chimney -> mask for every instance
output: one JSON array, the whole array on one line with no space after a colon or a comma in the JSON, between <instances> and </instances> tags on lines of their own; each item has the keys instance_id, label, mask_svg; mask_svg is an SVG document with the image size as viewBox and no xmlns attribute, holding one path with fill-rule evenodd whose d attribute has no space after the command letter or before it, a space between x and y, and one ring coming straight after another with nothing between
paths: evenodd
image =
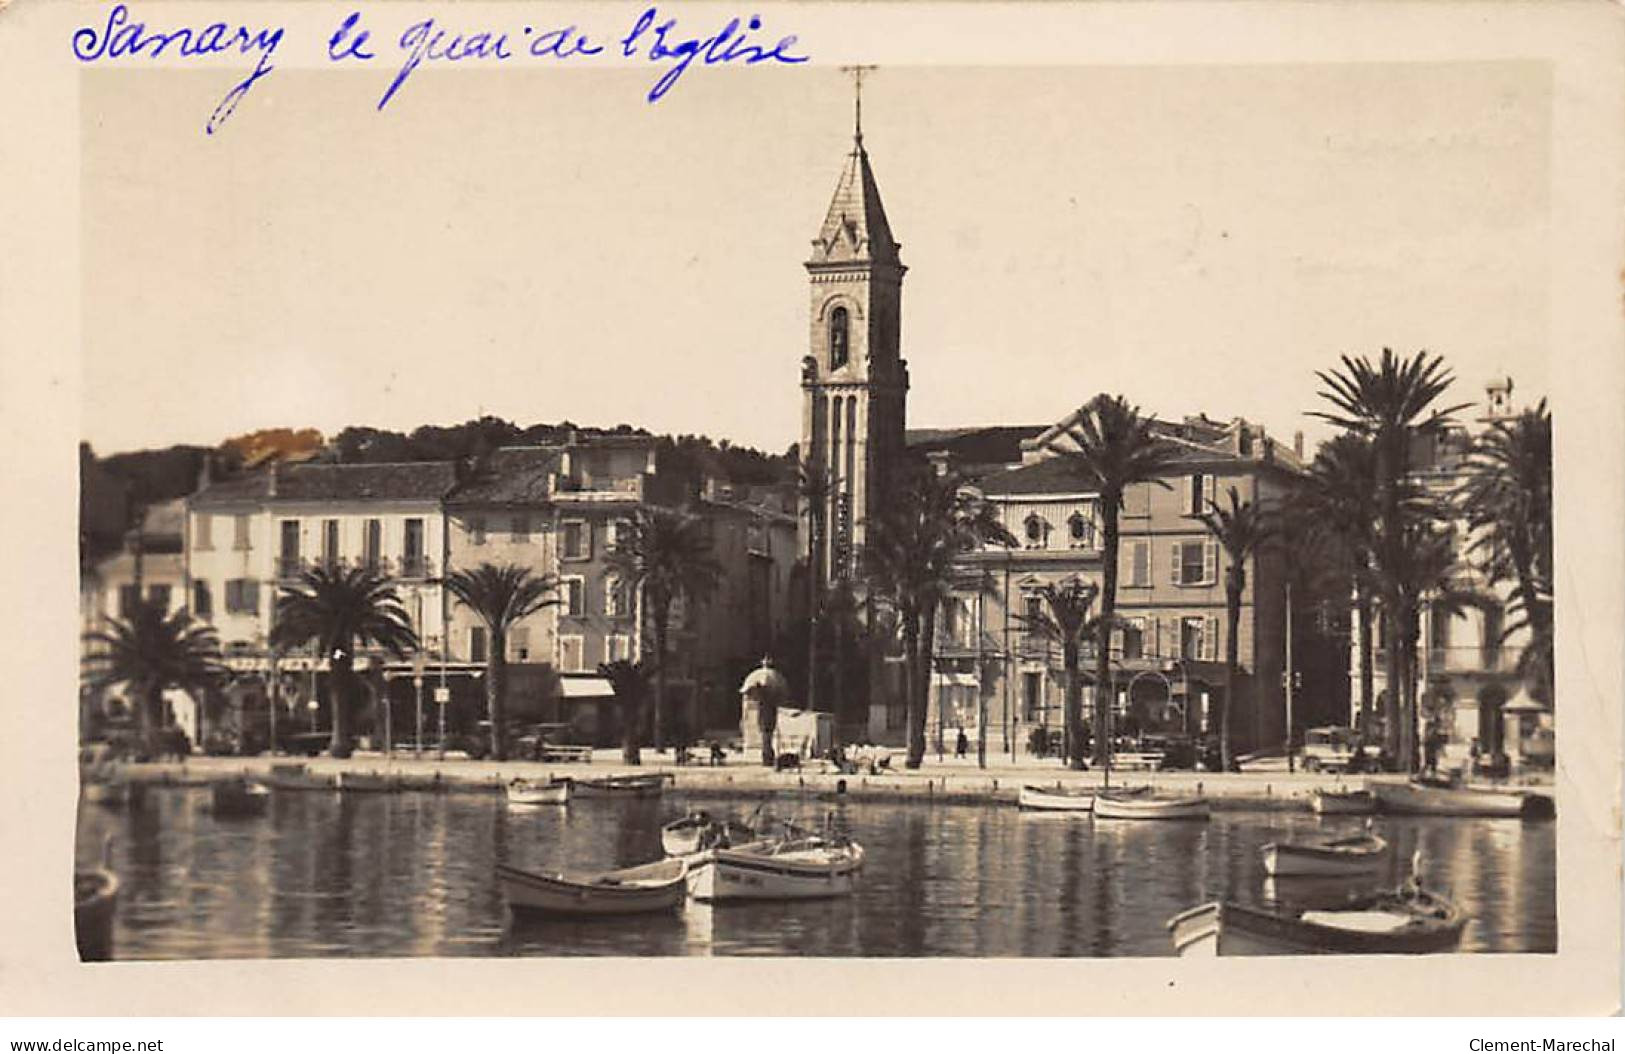
<instances>
[{"instance_id":1,"label":"chimney","mask_svg":"<svg viewBox=\"0 0 1625 1054\"><path fill-rule=\"evenodd\" d=\"M1293 450L1297 458L1301 461L1304 456L1304 434L1301 429L1294 432L1293 441Z\"/></svg>"}]
</instances>

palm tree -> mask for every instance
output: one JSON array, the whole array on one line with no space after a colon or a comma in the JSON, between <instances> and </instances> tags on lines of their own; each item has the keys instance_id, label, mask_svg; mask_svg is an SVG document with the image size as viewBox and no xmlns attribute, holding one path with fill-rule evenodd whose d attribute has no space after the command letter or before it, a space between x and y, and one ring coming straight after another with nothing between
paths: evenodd
<instances>
[{"instance_id":1,"label":"palm tree","mask_svg":"<svg viewBox=\"0 0 1625 1054\"><path fill-rule=\"evenodd\" d=\"M1292 522L1291 536L1321 539L1352 585L1359 644L1358 661L1361 706L1360 729L1362 742L1369 746L1373 721L1372 706L1374 693L1372 600L1377 587L1373 577L1377 509L1375 452L1369 438L1347 432L1320 446L1306 476L1300 477L1292 493L1286 511Z\"/></svg>"},{"instance_id":2,"label":"palm tree","mask_svg":"<svg viewBox=\"0 0 1625 1054\"><path fill-rule=\"evenodd\" d=\"M506 643L509 630L523 619L546 607L559 604L557 579L548 575L534 575L529 568L514 564L498 566L487 562L472 570L458 570L446 575L445 586L454 597L483 621L489 632L486 685L489 722L491 726L491 756L500 762L507 759L506 700L507 678Z\"/></svg>"},{"instance_id":3,"label":"palm tree","mask_svg":"<svg viewBox=\"0 0 1625 1054\"><path fill-rule=\"evenodd\" d=\"M652 630L654 645L654 746L657 752L665 750L664 708L667 679L667 650L671 608L679 598L692 605L703 601L715 589L723 571L712 555L704 521L697 515L665 507L644 506L618 531L615 545L607 555L607 561L621 583L636 590L642 599L642 613Z\"/></svg>"},{"instance_id":4,"label":"palm tree","mask_svg":"<svg viewBox=\"0 0 1625 1054\"><path fill-rule=\"evenodd\" d=\"M804 506L807 523L807 549L806 554L808 641L807 681L805 697L807 710L816 709L817 685L817 631L822 587L819 556L825 507L831 492L830 479L823 463L808 456L797 461L798 493Z\"/></svg>"},{"instance_id":5,"label":"palm tree","mask_svg":"<svg viewBox=\"0 0 1625 1054\"><path fill-rule=\"evenodd\" d=\"M1379 580L1384 590L1380 597L1386 612L1392 613L1397 632L1389 641L1390 662L1394 663L1399 675L1389 680L1389 695L1394 702L1396 719L1390 726L1397 735L1396 753L1402 770L1413 771L1417 767L1418 679L1417 649L1420 637L1420 613L1425 602L1431 601L1436 617L1453 615L1478 600L1455 588L1453 580L1457 565L1456 541L1448 529L1441 529L1426 519L1408 519L1394 545L1386 545L1379 550Z\"/></svg>"},{"instance_id":6,"label":"palm tree","mask_svg":"<svg viewBox=\"0 0 1625 1054\"><path fill-rule=\"evenodd\" d=\"M850 715L851 699L848 689L850 685L848 670L854 652L862 653L860 637L864 629L858 602L849 579L843 577L836 580L822 595L822 621L829 632L832 645L832 710L838 735L843 713Z\"/></svg>"},{"instance_id":7,"label":"palm tree","mask_svg":"<svg viewBox=\"0 0 1625 1054\"><path fill-rule=\"evenodd\" d=\"M1083 645L1098 629L1097 620L1091 617L1091 610L1099 592L1098 586L1074 577L1057 584L1048 582L1034 593L1042 601L1035 613L1018 617L1028 630L1055 643L1060 647L1066 676L1064 714L1066 746L1065 754L1071 767L1078 770L1085 767L1080 660ZM1105 725L1097 723L1095 729L1097 741L1104 736Z\"/></svg>"},{"instance_id":8,"label":"palm tree","mask_svg":"<svg viewBox=\"0 0 1625 1054\"><path fill-rule=\"evenodd\" d=\"M272 648L288 649L314 643L318 656L328 656L333 689L331 755L337 758L350 756L349 712L355 696L353 666L356 647L378 646L399 660L419 648L418 637L390 579L362 566L315 566L302 572L296 585L283 588L276 605L276 622L269 637Z\"/></svg>"},{"instance_id":9,"label":"palm tree","mask_svg":"<svg viewBox=\"0 0 1625 1054\"><path fill-rule=\"evenodd\" d=\"M1549 703L1553 697L1552 643L1553 525L1551 418L1544 400L1512 420L1495 422L1473 447L1467 463L1468 478L1458 494L1470 528L1476 533L1468 552L1481 554L1481 563L1491 582L1511 581L1515 585L1511 607L1518 618L1504 630L1502 639L1520 629L1528 629L1531 641L1520 657L1518 670L1537 698Z\"/></svg>"},{"instance_id":10,"label":"palm tree","mask_svg":"<svg viewBox=\"0 0 1625 1054\"><path fill-rule=\"evenodd\" d=\"M1058 454L1067 459L1085 487L1099 494L1103 549L1103 561L1095 677L1094 728L1106 729L1110 700L1110 637L1115 621L1119 544L1119 516L1128 487L1143 483L1170 487L1161 476L1173 467L1174 452L1155 433L1153 419L1145 418L1121 396L1101 394L1081 409L1078 418L1065 426L1064 432L1076 448L1054 447ZM1094 736L1094 761L1104 765L1109 745L1103 735Z\"/></svg>"},{"instance_id":11,"label":"palm tree","mask_svg":"<svg viewBox=\"0 0 1625 1054\"><path fill-rule=\"evenodd\" d=\"M622 755L624 764L641 765L639 744L642 719L642 703L647 693L648 673L643 663L623 660L599 664L598 671L609 683L619 708L622 727Z\"/></svg>"},{"instance_id":12,"label":"palm tree","mask_svg":"<svg viewBox=\"0 0 1625 1054\"><path fill-rule=\"evenodd\" d=\"M868 524L863 556L871 596L896 614L903 647L905 694L908 712L908 767L917 769L923 761L932 646L940 603L953 592L956 559L982 544L1014 544L1014 540L998 520L995 510L965 486L960 476L938 473L921 459L901 465L897 491L878 517Z\"/></svg>"},{"instance_id":13,"label":"palm tree","mask_svg":"<svg viewBox=\"0 0 1625 1054\"><path fill-rule=\"evenodd\" d=\"M1227 613L1225 690L1221 708L1220 731L1221 758L1223 771L1231 771L1231 719L1234 708L1239 669L1239 632L1241 601L1246 585L1246 564L1273 536L1275 528L1268 510L1250 500L1243 500L1234 485L1227 487L1228 508L1210 501L1200 518L1226 555L1225 589ZM1255 731L1257 726L1257 700L1255 691Z\"/></svg>"},{"instance_id":14,"label":"palm tree","mask_svg":"<svg viewBox=\"0 0 1625 1054\"><path fill-rule=\"evenodd\" d=\"M1377 550L1402 546L1408 517L1405 505L1413 465L1411 453L1418 438L1440 438L1452 425L1452 415L1468 407L1466 403L1437 409L1433 405L1455 379L1440 356L1430 356L1424 351L1404 360L1385 347L1377 364L1366 357L1341 356L1342 370L1316 372L1323 386L1320 396L1333 407L1332 411L1310 411L1312 415L1371 441L1375 458ZM1385 676L1391 701L1397 697L1402 677L1398 648L1388 648ZM1383 616L1390 642L1397 644L1403 629L1398 612L1384 609ZM1390 723L1388 738L1391 751L1398 751L1398 730ZM1394 582L1383 583L1382 590L1393 595L1398 589ZM1408 765L1410 759L1401 753L1401 762Z\"/></svg>"},{"instance_id":15,"label":"palm tree","mask_svg":"<svg viewBox=\"0 0 1625 1054\"><path fill-rule=\"evenodd\" d=\"M203 696L226 675L215 631L206 624L195 622L184 608L168 616L158 605L140 601L127 620L112 619L108 629L87 634L85 640L104 649L85 656L84 665L89 683L97 689L125 682L137 700L138 720L145 751L150 756L157 755L163 719L163 692L169 689L180 689L199 698L201 706Z\"/></svg>"}]
</instances>

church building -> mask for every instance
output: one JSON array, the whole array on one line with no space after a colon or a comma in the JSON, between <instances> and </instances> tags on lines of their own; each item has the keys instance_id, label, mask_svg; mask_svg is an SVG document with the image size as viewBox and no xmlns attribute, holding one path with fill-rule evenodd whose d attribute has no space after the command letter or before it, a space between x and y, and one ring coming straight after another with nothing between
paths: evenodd
<instances>
[{"instance_id":1,"label":"church building","mask_svg":"<svg viewBox=\"0 0 1625 1054\"><path fill-rule=\"evenodd\" d=\"M885 504L893 470L903 454L908 371L900 352L902 281L906 271L884 209L861 132L861 110L851 150L805 266L810 280L810 353L802 359L803 408L800 447L804 473L818 481L802 499L799 552L812 554L812 587L818 596L838 582L856 580L869 516ZM901 726L901 715L876 696L868 720L870 739L883 740Z\"/></svg>"}]
</instances>

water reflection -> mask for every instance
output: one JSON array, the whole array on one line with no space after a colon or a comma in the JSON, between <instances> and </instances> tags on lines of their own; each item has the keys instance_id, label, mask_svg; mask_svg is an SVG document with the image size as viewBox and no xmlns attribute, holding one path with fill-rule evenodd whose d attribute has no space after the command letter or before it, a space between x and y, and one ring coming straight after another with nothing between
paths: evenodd
<instances>
[{"instance_id":1,"label":"water reflection","mask_svg":"<svg viewBox=\"0 0 1625 1054\"><path fill-rule=\"evenodd\" d=\"M115 862L123 882L115 943L120 958L539 955L1132 956L1172 954L1164 923L1170 915L1204 900L1225 896L1261 905L1328 906L1371 884L1397 885L1420 849L1430 881L1457 899L1474 918L1462 940L1465 951L1555 951L1555 825L1512 820L1378 819L1375 828L1390 842L1390 856L1371 881L1264 880L1257 850L1264 842L1295 836L1353 833L1361 822L1292 814L1219 814L1209 823L1143 823L1023 814L1007 807L840 804L829 817L866 845L867 864L858 892L850 899L789 904L688 905L681 912L629 919L564 921L510 916L491 871L497 859L536 870L593 870L636 864L658 857L660 822L690 807L746 818L749 806L675 794L662 801L581 801L568 807L510 807L492 796L277 792L264 818L216 819L203 788L154 788L139 807L119 811L82 809L77 844L82 860L98 857L104 834L115 834Z\"/></svg>"}]
</instances>

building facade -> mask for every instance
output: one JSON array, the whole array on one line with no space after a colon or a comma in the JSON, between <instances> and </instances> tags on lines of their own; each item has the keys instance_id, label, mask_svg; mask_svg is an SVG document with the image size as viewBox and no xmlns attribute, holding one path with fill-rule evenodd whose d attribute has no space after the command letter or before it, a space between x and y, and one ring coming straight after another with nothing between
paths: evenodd
<instances>
[{"instance_id":1,"label":"building facade","mask_svg":"<svg viewBox=\"0 0 1625 1054\"><path fill-rule=\"evenodd\" d=\"M225 689L228 722L250 746L276 722L283 730L330 728L331 714L326 674L330 661L310 649L275 655L269 646L278 589L296 584L302 572L314 566L362 565L393 578L398 598L422 644L425 658L441 651L444 603L438 578L444 565L446 541L442 500L457 480L455 466L445 462L400 464L273 464L266 470L204 486L187 500L185 579L193 614L217 628L227 666L235 675ZM389 708L387 724L396 737L409 726L416 737L417 710L402 706L403 687L417 672L417 657L400 660L362 650L355 663L371 714Z\"/></svg>"},{"instance_id":2,"label":"building facade","mask_svg":"<svg viewBox=\"0 0 1625 1054\"><path fill-rule=\"evenodd\" d=\"M1451 577L1452 592L1469 601L1458 605L1431 601L1423 604L1417 660L1424 737L1431 728L1443 741L1444 766L1466 765L1475 748L1482 757L1505 754L1512 764L1545 765L1552 761L1552 712L1550 704L1532 698L1515 669L1530 636L1525 628L1504 635L1513 582L1491 582L1479 566L1480 556L1470 551L1475 536L1463 519L1452 525L1458 559ZM1513 383L1509 377L1489 381L1471 428L1461 425L1436 440L1421 439L1413 449L1414 481L1435 499L1448 500L1466 482L1469 455L1476 433L1518 415L1512 401ZM1374 626L1373 712L1380 715L1387 691L1386 664L1388 643L1379 610ZM1351 706L1349 724L1356 727L1362 707L1358 661L1358 625L1350 658Z\"/></svg>"},{"instance_id":3,"label":"building facade","mask_svg":"<svg viewBox=\"0 0 1625 1054\"><path fill-rule=\"evenodd\" d=\"M1117 612L1128 625L1114 633L1111 660L1116 730L1121 734L1218 732L1218 706L1224 691L1227 620L1224 580L1226 557L1198 517L1233 486L1242 498L1266 506L1279 503L1301 465L1301 452L1276 443L1261 427L1238 418L1225 423L1197 417L1155 424L1156 433L1175 451L1175 466L1157 481L1129 487L1119 517ZM1099 496L1083 483L1065 457L1075 415L1020 441L1020 465L987 470L972 484L995 509L1016 546L989 545L960 559L958 586L938 621L930 720L950 742L962 728L974 742L985 717L990 750L1023 751L1063 728L1065 673L1059 645L1031 629L1043 587L1076 579L1100 585L1103 556ZM1237 752L1280 744L1285 726L1283 665L1285 621L1284 569L1279 555L1266 551L1248 558L1237 639L1241 674L1230 726ZM1086 644L1079 666L1087 684L1094 680L1094 645Z\"/></svg>"}]
</instances>

